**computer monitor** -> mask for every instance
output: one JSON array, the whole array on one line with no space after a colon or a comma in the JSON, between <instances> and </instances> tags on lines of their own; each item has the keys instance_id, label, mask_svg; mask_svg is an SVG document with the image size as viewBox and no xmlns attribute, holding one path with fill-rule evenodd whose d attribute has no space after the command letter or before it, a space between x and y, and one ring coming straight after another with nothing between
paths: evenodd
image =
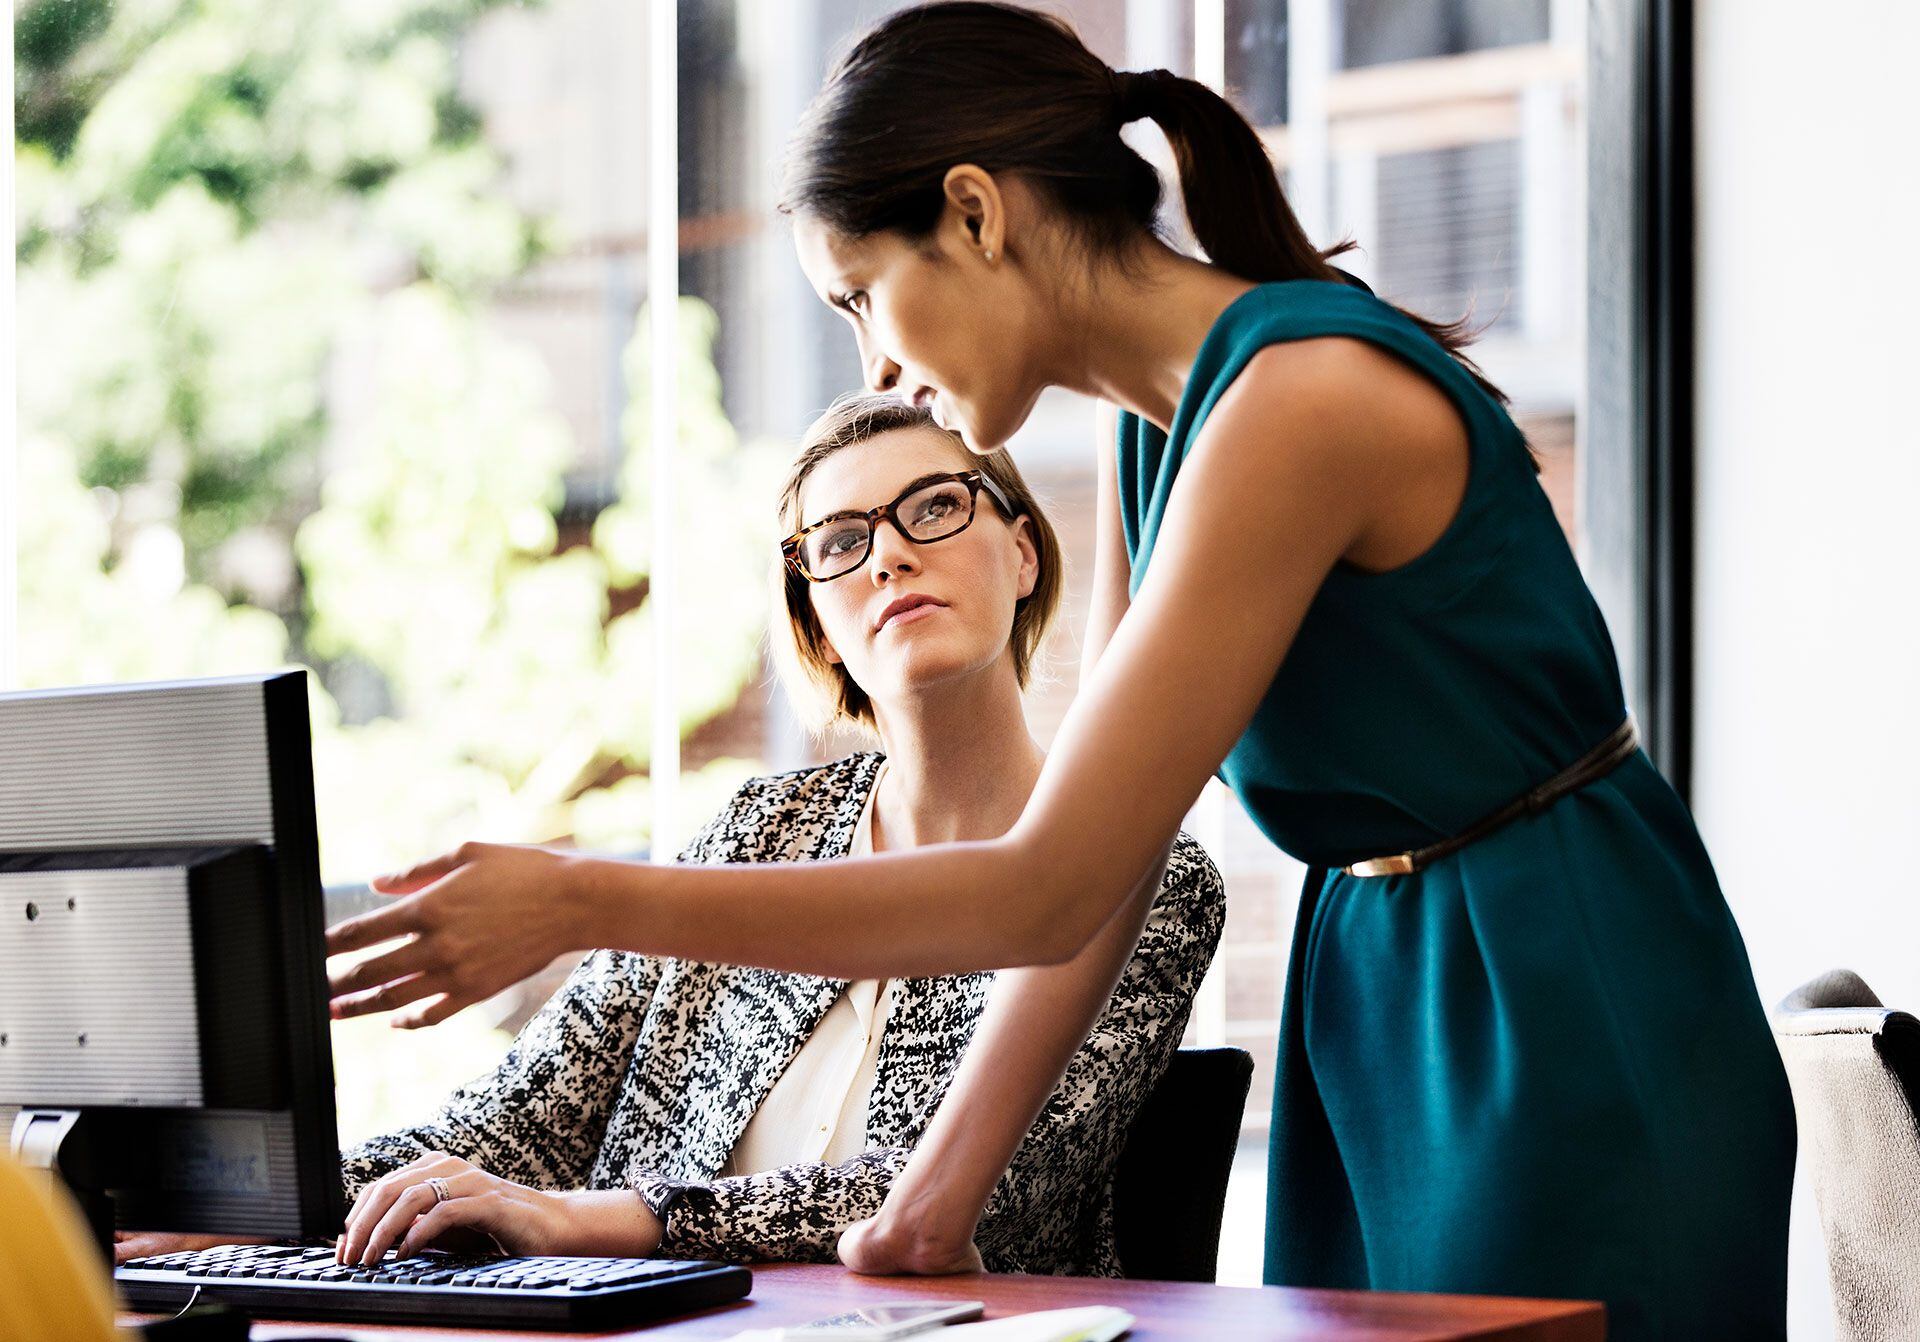
<instances>
[{"instance_id":1,"label":"computer monitor","mask_svg":"<svg viewBox=\"0 0 1920 1342\"><path fill-rule=\"evenodd\" d=\"M117 1227L277 1237L335 1235L345 1216L336 1127L305 671L217 679L0 694L0 1123L18 1157L58 1172L106 1241Z\"/></svg>"}]
</instances>

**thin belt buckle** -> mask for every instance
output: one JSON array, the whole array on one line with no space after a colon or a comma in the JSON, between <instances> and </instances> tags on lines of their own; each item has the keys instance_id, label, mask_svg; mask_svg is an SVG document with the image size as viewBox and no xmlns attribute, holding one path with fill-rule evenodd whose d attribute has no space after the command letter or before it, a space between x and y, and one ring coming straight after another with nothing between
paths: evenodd
<instances>
[{"instance_id":1,"label":"thin belt buckle","mask_svg":"<svg viewBox=\"0 0 1920 1342\"><path fill-rule=\"evenodd\" d=\"M1409 851L1393 855L1370 859L1347 866L1344 870L1349 874L1359 877L1371 877L1412 874L1418 869L1413 853Z\"/></svg>"},{"instance_id":2,"label":"thin belt buckle","mask_svg":"<svg viewBox=\"0 0 1920 1342\"><path fill-rule=\"evenodd\" d=\"M1518 800L1475 823L1458 835L1424 848L1364 860L1341 868L1346 874L1363 878L1414 874L1429 862L1457 851L1524 814L1534 814L1568 792L1608 774L1638 747L1638 729L1630 715L1611 735L1582 758Z\"/></svg>"}]
</instances>

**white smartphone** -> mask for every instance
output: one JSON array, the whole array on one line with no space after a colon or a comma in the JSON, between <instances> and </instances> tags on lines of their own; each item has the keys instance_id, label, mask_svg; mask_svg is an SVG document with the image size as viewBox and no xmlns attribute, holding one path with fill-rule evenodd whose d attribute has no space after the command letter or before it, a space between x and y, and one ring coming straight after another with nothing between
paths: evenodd
<instances>
[{"instance_id":1,"label":"white smartphone","mask_svg":"<svg viewBox=\"0 0 1920 1342\"><path fill-rule=\"evenodd\" d=\"M952 1323L980 1319L984 1309L983 1302L938 1302L913 1301L880 1303L797 1327L785 1328L781 1335L785 1342L890 1342Z\"/></svg>"}]
</instances>

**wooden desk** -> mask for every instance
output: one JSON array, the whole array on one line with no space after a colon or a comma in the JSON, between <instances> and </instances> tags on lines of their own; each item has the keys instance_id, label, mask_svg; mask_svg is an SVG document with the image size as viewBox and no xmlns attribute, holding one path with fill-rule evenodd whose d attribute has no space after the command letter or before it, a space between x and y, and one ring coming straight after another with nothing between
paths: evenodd
<instances>
[{"instance_id":1,"label":"wooden desk","mask_svg":"<svg viewBox=\"0 0 1920 1342\"><path fill-rule=\"evenodd\" d=\"M1137 1316L1131 1338L1137 1341L1258 1339L1262 1342L1445 1342L1464 1339L1497 1339L1501 1342L1603 1342L1603 1310L1596 1304L1475 1297L1228 1287L1196 1284L998 1275L928 1279L859 1277L835 1265L755 1266L752 1294L742 1302L616 1336L665 1342L729 1338L742 1330L801 1324L875 1302L914 1297L987 1302L987 1317L1082 1305L1114 1305ZM450 1330L305 1323L255 1325L254 1339L325 1335L391 1342L461 1337L499 1342L566 1335L485 1330ZM928 1342L938 1342L938 1331L924 1335Z\"/></svg>"}]
</instances>

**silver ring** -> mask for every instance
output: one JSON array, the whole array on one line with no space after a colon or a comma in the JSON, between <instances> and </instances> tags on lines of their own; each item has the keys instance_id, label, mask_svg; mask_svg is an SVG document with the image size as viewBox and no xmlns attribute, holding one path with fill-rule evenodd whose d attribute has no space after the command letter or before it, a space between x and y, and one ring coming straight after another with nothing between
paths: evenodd
<instances>
[{"instance_id":1,"label":"silver ring","mask_svg":"<svg viewBox=\"0 0 1920 1342\"><path fill-rule=\"evenodd\" d=\"M434 1191L436 1203L447 1201L451 1196L446 1179L442 1177L431 1177L424 1182Z\"/></svg>"}]
</instances>

